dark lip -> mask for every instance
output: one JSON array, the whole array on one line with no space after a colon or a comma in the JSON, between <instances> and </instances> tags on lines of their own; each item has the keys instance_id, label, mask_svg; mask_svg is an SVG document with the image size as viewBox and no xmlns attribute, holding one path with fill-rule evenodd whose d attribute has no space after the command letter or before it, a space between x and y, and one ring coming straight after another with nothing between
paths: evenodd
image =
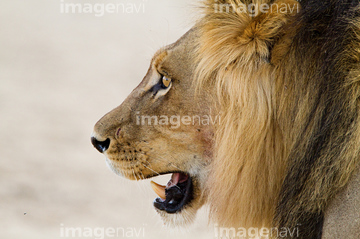
<instances>
[{"instance_id":1,"label":"dark lip","mask_svg":"<svg viewBox=\"0 0 360 239\"><path fill-rule=\"evenodd\" d=\"M159 198L156 198L154 202L154 207L158 209L159 210L172 214L179 212L183 209L185 208L185 206L189 204L193 198L193 181L190 175L189 174L189 178L185 182L179 183L177 185L167 189L165 189L166 198L167 199L163 200Z\"/></svg>"}]
</instances>

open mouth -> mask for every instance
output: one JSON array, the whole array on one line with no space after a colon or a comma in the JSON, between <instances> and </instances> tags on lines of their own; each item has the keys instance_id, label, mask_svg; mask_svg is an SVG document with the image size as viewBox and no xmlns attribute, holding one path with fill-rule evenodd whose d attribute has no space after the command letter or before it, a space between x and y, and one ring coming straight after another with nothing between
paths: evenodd
<instances>
[{"instance_id":1,"label":"open mouth","mask_svg":"<svg viewBox=\"0 0 360 239\"><path fill-rule=\"evenodd\" d=\"M193 185L191 177L185 173L173 173L171 178L169 182L168 182L166 186L160 185L152 181L151 182L152 187L155 192L159 197L154 200L154 207L162 211L166 211L168 213L176 213L181 211L186 205L190 203L193 198Z\"/></svg>"}]
</instances>

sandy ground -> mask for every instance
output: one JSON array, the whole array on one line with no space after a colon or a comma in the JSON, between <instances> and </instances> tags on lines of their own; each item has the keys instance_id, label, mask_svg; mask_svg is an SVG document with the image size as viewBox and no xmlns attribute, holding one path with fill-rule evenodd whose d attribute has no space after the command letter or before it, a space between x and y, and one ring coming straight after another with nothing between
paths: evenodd
<instances>
[{"instance_id":1,"label":"sandy ground","mask_svg":"<svg viewBox=\"0 0 360 239\"><path fill-rule=\"evenodd\" d=\"M134 87L139 83L146 72L153 53L159 48L174 41L189 29L193 20L196 16L192 0L90 0L86 1L66 0L62 2L117 3L145 4L145 11L140 13L107 13L101 17L97 17L92 14L61 14L61 0L13 0L0 2L0 156L0 238L9 239L47 239L64 238L62 233L65 227L118 228L142 230L139 237L129 235L106 238L214 238L213 227L207 225L206 209L200 212L194 226L186 230L176 231L165 229L151 204L155 196L150 187L149 181L134 182L123 179L112 173L106 166L103 157L90 145L90 137L94 123L104 114L121 103ZM87 234L69 238L102 238Z\"/></svg>"}]
</instances>

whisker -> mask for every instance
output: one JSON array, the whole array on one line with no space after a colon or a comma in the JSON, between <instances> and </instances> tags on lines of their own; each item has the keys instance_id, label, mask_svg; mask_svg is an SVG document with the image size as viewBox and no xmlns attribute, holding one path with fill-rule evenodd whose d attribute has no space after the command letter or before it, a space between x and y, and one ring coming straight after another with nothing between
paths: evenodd
<instances>
[{"instance_id":1,"label":"whisker","mask_svg":"<svg viewBox=\"0 0 360 239\"><path fill-rule=\"evenodd\" d=\"M183 171L182 170L171 162L168 162L167 160L159 156L161 159L164 159L162 160L158 159L160 158L155 158L155 160L156 160L170 164L171 166L179 170L179 171ZM174 157L173 159L175 159Z\"/></svg>"},{"instance_id":2,"label":"whisker","mask_svg":"<svg viewBox=\"0 0 360 239\"><path fill-rule=\"evenodd\" d=\"M149 167L148 168L145 164L141 163L144 167L150 170L158 175L159 175L161 174L155 171Z\"/></svg>"},{"instance_id":3,"label":"whisker","mask_svg":"<svg viewBox=\"0 0 360 239\"><path fill-rule=\"evenodd\" d=\"M141 172L140 171L141 175L143 181L145 178L144 174Z\"/></svg>"},{"instance_id":4,"label":"whisker","mask_svg":"<svg viewBox=\"0 0 360 239\"><path fill-rule=\"evenodd\" d=\"M138 180L138 179L135 173L134 169L132 169L132 172L134 177L137 182Z\"/></svg>"}]
</instances>

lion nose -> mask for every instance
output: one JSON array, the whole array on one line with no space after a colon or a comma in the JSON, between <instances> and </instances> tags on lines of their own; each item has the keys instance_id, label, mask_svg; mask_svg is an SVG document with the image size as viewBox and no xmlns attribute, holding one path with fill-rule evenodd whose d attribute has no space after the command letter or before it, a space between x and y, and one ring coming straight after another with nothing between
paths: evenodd
<instances>
[{"instance_id":1,"label":"lion nose","mask_svg":"<svg viewBox=\"0 0 360 239\"><path fill-rule=\"evenodd\" d=\"M104 141L100 141L95 138L96 137L91 137L91 141L93 145L100 153L104 153L109 147L110 143L110 139L108 138Z\"/></svg>"}]
</instances>

